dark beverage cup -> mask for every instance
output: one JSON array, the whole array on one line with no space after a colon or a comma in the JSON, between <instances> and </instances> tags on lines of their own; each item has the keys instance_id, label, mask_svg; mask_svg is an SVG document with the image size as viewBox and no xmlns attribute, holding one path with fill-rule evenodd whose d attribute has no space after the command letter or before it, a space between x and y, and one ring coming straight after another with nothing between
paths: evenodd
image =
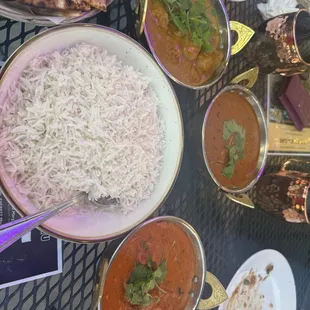
<instances>
[{"instance_id":1,"label":"dark beverage cup","mask_svg":"<svg viewBox=\"0 0 310 310\"><path fill-rule=\"evenodd\" d=\"M262 22L256 30L254 35L244 49L244 53L249 62L256 64L259 68L260 72L268 74L271 73L278 73L285 76L300 74L306 71L310 65L310 13L306 10L301 8L298 12L283 14Z\"/></svg>"},{"instance_id":2,"label":"dark beverage cup","mask_svg":"<svg viewBox=\"0 0 310 310\"><path fill-rule=\"evenodd\" d=\"M297 162L292 160L285 163L279 172L267 175L260 178L254 189L253 201L255 206L259 207L269 214L289 222L298 223L309 223L310 215L310 205L308 200L308 196L310 183L310 173L289 170L288 166Z\"/></svg>"}]
</instances>

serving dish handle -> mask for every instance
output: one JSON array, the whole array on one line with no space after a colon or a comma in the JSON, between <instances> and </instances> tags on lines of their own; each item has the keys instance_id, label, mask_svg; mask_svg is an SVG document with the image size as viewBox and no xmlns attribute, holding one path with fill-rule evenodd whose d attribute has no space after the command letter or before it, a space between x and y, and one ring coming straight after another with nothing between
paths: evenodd
<instances>
[{"instance_id":1,"label":"serving dish handle","mask_svg":"<svg viewBox=\"0 0 310 310\"><path fill-rule=\"evenodd\" d=\"M214 308L218 306L226 300L228 299L228 296L224 288L220 282L212 273L208 272L206 272L205 282L209 284L212 288L212 292L211 296L207 299L201 299L198 305L197 309L202 310L210 309Z\"/></svg>"},{"instance_id":2,"label":"serving dish handle","mask_svg":"<svg viewBox=\"0 0 310 310\"><path fill-rule=\"evenodd\" d=\"M239 22L235 21L230 21L230 26L231 30L237 32L238 36L237 42L233 45L232 46L231 51L231 55L234 55L241 51L247 44L253 36L255 33L255 31L249 27Z\"/></svg>"},{"instance_id":3,"label":"serving dish handle","mask_svg":"<svg viewBox=\"0 0 310 310\"><path fill-rule=\"evenodd\" d=\"M97 310L103 294L103 289L106 277L106 275L108 267L108 259L103 257L99 263L99 267L96 275L94 287L93 292L92 303L90 309L93 310Z\"/></svg>"},{"instance_id":4,"label":"serving dish handle","mask_svg":"<svg viewBox=\"0 0 310 310\"><path fill-rule=\"evenodd\" d=\"M310 176L310 172L309 174L310 168L310 161L301 159L290 159L284 163L281 167L281 171L295 171L302 172L303 174L307 174L309 178Z\"/></svg>"}]
</instances>

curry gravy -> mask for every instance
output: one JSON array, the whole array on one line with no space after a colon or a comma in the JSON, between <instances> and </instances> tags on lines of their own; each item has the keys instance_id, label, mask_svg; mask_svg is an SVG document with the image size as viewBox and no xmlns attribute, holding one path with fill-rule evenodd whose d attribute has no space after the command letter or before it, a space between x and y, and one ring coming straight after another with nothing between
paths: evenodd
<instances>
[{"instance_id":1,"label":"curry gravy","mask_svg":"<svg viewBox=\"0 0 310 310\"><path fill-rule=\"evenodd\" d=\"M208 53L198 50L189 37L180 33L173 23L169 22L168 14L164 4L161 0L150 0L148 6L145 24L150 43L161 63L173 77L188 85L200 85L207 82L213 75L221 62L224 56L223 52L219 48L218 19L217 15L211 14L210 10L215 8L210 0L205 0L206 12L209 20L214 28L214 32L209 41L213 47L213 51Z\"/></svg>"},{"instance_id":2,"label":"curry gravy","mask_svg":"<svg viewBox=\"0 0 310 310\"><path fill-rule=\"evenodd\" d=\"M234 187L240 189L245 187L255 178L260 148L260 137L258 120L254 111L250 103L242 96L233 92L225 92L216 99L209 113L205 126L205 143L204 147L209 167L215 178L222 186L230 188ZM222 174L222 170L226 166L229 157L227 148L225 147L226 143L223 137L223 122L233 119L246 130L245 138L244 155L243 159L238 160L235 167L235 172L230 180Z\"/></svg>"}]
</instances>

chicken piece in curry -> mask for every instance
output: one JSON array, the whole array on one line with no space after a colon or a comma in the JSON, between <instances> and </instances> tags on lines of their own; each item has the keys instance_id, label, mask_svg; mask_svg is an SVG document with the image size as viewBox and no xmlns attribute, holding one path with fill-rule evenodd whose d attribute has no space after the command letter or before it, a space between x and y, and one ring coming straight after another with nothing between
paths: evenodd
<instances>
[{"instance_id":1,"label":"chicken piece in curry","mask_svg":"<svg viewBox=\"0 0 310 310\"><path fill-rule=\"evenodd\" d=\"M224 53L220 50L219 45L218 19L216 11L211 0L149 0L146 22L146 28L150 43L154 50L156 55L161 63L172 76L187 85L196 86L204 84L211 79L224 57Z\"/></svg>"}]
</instances>

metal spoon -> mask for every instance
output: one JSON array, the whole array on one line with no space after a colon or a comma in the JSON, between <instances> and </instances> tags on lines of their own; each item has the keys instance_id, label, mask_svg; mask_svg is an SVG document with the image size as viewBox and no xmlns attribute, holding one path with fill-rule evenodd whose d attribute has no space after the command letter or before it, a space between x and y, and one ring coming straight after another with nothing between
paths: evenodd
<instances>
[{"instance_id":1,"label":"metal spoon","mask_svg":"<svg viewBox=\"0 0 310 310\"><path fill-rule=\"evenodd\" d=\"M71 199L63 203L27 216L21 218L9 223L0 226L0 253L19 239L27 233L52 217L66 209L76 203L84 201L87 197L86 193L81 192L81 193L75 196ZM117 199L109 197L101 198L93 202L96 206L101 207L108 207L117 202Z\"/></svg>"}]
</instances>

